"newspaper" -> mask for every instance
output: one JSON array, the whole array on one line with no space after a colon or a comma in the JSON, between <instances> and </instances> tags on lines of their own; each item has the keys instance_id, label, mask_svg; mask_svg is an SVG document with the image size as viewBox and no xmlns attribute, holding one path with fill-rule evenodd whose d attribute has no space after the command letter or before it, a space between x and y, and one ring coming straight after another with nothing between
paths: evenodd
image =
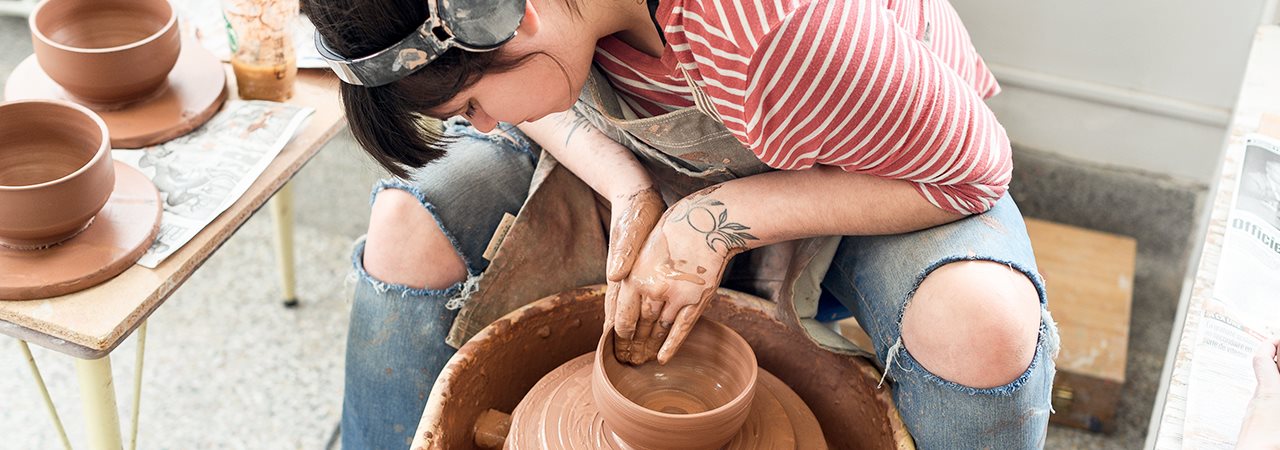
<instances>
[{"instance_id":1,"label":"newspaper","mask_svg":"<svg viewBox=\"0 0 1280 450\"><path fill-rule=\"evenodd\" d=\"M1193 344L1196 357L1191 364L1187 388L1182 448L1211 449L1233 449L1256 383L1250 359L1253 351L1280 332L1280 237L1280 142L1262 135L1251 135L1245 139L1244 159L1226 229L1212 298L1201 313L1199 332Z\"/></svg>"},{"instance_id":2,"label":"newspaper","mask_svg":"<svg viewBox=\"0 0 1280 450\"><path fill-rule=\"evenodd\" d=\"M140 170L153 181L159 190L164 210L157 239L137 263L152 269L179 249L243 195L251 185L303 125L313 110L289 104L263 101L244 101L232 100L205 124L191 133L161 144L139 150L114 150L113 158Z\"/></svg>"}]
</instances>

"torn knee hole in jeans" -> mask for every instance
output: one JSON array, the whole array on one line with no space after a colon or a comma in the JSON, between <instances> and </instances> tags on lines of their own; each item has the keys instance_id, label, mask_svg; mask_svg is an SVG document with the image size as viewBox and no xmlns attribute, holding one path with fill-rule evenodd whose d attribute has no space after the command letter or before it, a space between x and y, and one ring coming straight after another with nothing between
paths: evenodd
<instances>
[{"instance_id":1,"label":"torn knee hole in jeans","mask_svg":"<svg viewBox=\"0 0 1280 450\"><path fill-rule=\"evenodd\" d=\"M456 310L462 308L471 295L478 289L478 283L482 274L472 274L468 273L467 278L443 289L416 288L400 284L390 283L378 279L367 272L364 267L363 260L365 237L361 236L356 242L352 252L352 269L347 280L352 283L367 282L374 291L381 295L385 295L389 293L397 294L402 298L407 298L411 296L426 297L438 297L446 302L445 308L449 310Z\"/></svg>"},{"instance_id":2,"label":"torn knee hole in jeans","mask_svg":"<svg viewBox=\"0 0 1280 450\"><path fill-rule=\"evenodd\" d=\"M1000 396L1012 396L1030 379L1035 375L1037 370L1043 371L1048 370L1050 378L1055 370L1053 362L1060 349L1057 327L1047 309L1042 309L1042 320L1039 328L1035 352L1028 367L1014 380L1003 385L989 388L976 388L964 385L942 378L930 372L913 359L905 346L901 335L887 351L883 363L883 372L876 389L882 387L890 372L896 368L905 373L914 373L918 367L920 376L940 386L958 390L973 395L982 394ZM1044 367L1037 368L1042 365L1042 358Z\"/></svg>"}]
</instances>

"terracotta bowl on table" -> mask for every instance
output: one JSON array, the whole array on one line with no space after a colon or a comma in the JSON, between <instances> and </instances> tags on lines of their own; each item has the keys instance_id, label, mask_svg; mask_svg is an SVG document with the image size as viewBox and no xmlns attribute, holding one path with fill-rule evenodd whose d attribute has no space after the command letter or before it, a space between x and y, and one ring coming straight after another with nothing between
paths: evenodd
<instances>
[{"instance_id":1,"label":"terracotta bowl on table","mask_svg":"<svg viewBox=\"0 0 1280 450\"><path fill-rule=\"evenodd\" d=\"M100 117L85 107L64 101L27 100L0 103L0 246L24 249L46 247L67 240L86 228L111 195L115 182L114 166L110 153L107 127Z\"/></svg>"},{"instance_id":2,"label":"terracotta bowl on table","mask_svg":"<svg viewBox=\"0 0 1280 450\"><path fill-rule=\"evenodd\" d=\"M41 68L73 98L97 107L121 104L143 99L160 90L178 59L181 43L176 13L167 0L45 0L34 8L29 20L34 50Z\"/></svg>"}]
</instances>

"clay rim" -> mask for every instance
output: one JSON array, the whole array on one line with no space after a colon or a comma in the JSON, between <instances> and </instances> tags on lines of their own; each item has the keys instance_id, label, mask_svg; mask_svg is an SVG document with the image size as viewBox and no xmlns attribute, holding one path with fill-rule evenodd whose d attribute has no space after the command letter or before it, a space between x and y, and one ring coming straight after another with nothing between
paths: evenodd
<instances>
[{"instance_id":1,"label":"clay rim","mask_svg":"<svg viewBox=\"0 0 1280 450\"><path fill-rule=\"evenodd\" d=\"M758 385L759 369L758 362L754 351L741 335L727 326L711 320L700 320L700 322L708 323L724 329L736 343L747 349L753 369L745 389L731 400L717 407L703 412L688 414L675 414L652 410L636 403L624 395L615 388L614 383L609 377L608 372L603 369L602 355L605 355L605 344L609 341L615 340L613 328L607 330L597 346L594 359L594 370L600 370L606 385L609 395L622 399L627 407L634 408L656 417L666 419L696 419L723 413L730 406L740 404L745 401L747 396L754 395L754 390L749 387ZM612 351L608 353L609 357L613 355ZM657 364L656 360L648 363Z\"/></svg>"},{"instance_id":2,"label":"clay rim","mask_svg":"<svg viewBox=\"0 0 1280 450\"><path fill-rule=\"evenodd\" d=\"M67 107L83 114L93 121L97 126L100 132L100 141L98 149L90 160L73 172L60 178L36 184L17 186L0 185L0 191L8 191L13 192L37 189L55 185L76 178L93 166L103 158L108 157L110 150L110 143L107 126L101 117L84 106L64 100L19 100L0 103L0 109L22 104L34 104L51 105L57 107Z\"/></svg>"},{"instance_id":3,"label":"clay rim","mask_svg":"<svg viewBox=\"0 0 1280 450\"><path fill-rule=\"evenodd\" d=\"M86 48L69 46L55 41L46 36L36 24L37 18L45 6L49 4L52 0L46 0L39 3L31 12L28 19L30 29L33 35L40 39L42 43L64 51L89 54L112 53L131 49L143 46L160 38L177 25L177 11L169 1L164 1L165 5L169 7L170 12L168 20L160 30L145 38L131 43L113 47L97 48Z\"/></svg>"}]
</instances>

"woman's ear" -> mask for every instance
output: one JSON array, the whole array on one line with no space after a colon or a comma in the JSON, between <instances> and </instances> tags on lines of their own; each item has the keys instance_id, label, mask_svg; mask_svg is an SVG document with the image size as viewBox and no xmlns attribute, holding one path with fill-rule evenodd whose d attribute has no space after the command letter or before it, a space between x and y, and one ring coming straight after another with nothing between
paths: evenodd
<instances>
[{"instance_id":1,"label":"woman's ear","mask_svg":"<svg viewBox=\"0 0 1280 450\"><path fill-rule=\"evenodd\" d=\"M524 17L517 29L520 34L533 35L537 33L540 27L540 17L538 12L536 9L532 0L526 0Z\"/></svg>"}]
</instances>

